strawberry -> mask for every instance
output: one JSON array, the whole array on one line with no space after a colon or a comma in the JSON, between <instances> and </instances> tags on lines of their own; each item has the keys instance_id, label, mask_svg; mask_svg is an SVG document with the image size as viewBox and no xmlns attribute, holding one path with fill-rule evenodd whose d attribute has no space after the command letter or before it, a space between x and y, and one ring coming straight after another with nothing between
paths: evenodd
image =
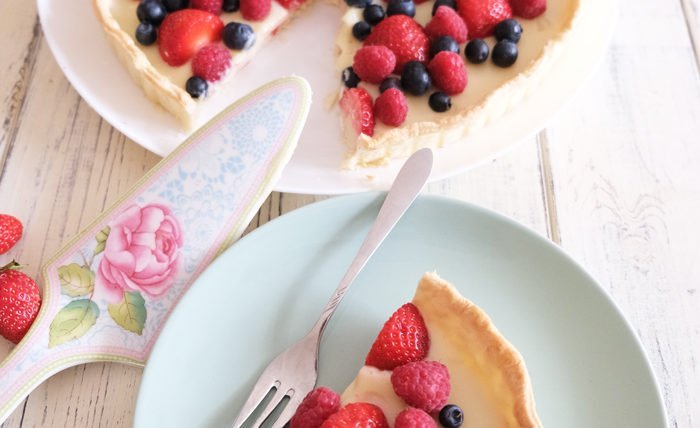
<instances>
[{"instance_id":1,"label":"strawberry","mask_svg":"<svg viewBox=\"0 0 700 428\"><path fill-rule=\"evenodd\" d=\"M386 18L376 25L370 34L364 42L364 46L379 45L385 46L392 50L396 57L396 66L393 73L400 74L405 64L411 61L417 61L425 63L427 61L429 52L429 40L422 27L413 19L405 15L394 15Z\"/></svg>"},{"instance_id":2,"label":"strawberry","mask_svg":"<svg viewBox=\"0 0 700 428\"><path fill-rule=\"evenodd\" d=\"M545 12L547 4L547 0L510 0L510 5L515 15L528 19L532 19L537 17Z\"/></svg>"},{"instance_id":3,"label":"strawberry","mask_svg":"<svg viewBox=\"0 0 700 428\"><path fill-rule=\"evenodd\" d=\"M467 69L460 54L448 51L441 51L432 59L428 66L428 70L432 79L433 85L448 95L455 95L463 92L467 85L468 78Z\"/></svg>"},{"instance_id":4,"label":"strawberry","mask_svg":"<svg viewBox=\"0 0 700 428\"><path fill-rule=\"evenodd\" d=\"M213 14L219 16L222 12L223 0L190 0L190 8L195 9L206 11Z\"/></svg>"},{"instance_id":5,"label":"strawberry","mask_svg":"<svg viewBox=\"0 0 700 428\"><path fill-rule=\"evenodd\" d=\"M31 326L39 310L41 303L41 299L38 288L34 280L17 270L19 266L15 261L0 269L0 334L8 340L16 344L22 339Z\"/></svg>"},{"instance_id":6,"label":"strawberry","mask_svg":"<svg viewBox=\"0 0 700 428\"><path fill-rule=\"evenodd\" d=\"M277 0L278 3L288 10L293 11L297 9L305 3L305 0Z\"/></svg>"},{"instance_id":7,"label":"strawberry","mask_svg":"<svg viewBox=\"0 0 700 428\"><path fill-rule=\"evenodd\" d=\"M170 66L178 66L182 65L192 58L197 51L204 45L220 40L224 25L220 18L208 12L195 9L183 9L167 15L160 26L158 38L159 51L163 60Z\"/></svg>"},{"instance_id":8,"label":"strawberry","mask_svg":"<svg viewBox=\"0 0 700 428\"><path fill-rule=\"evenodd\" d=\"M464 20L469 31L471 38L483 38L492 34L495 25L504 20L512 17L512 10L507 0L456 0L458 13Z\"/></svg>"},{"instance_id":9,"label":"strawberry","mask_svg":"<svg viewBox=\"0 0 700 428\"><path fill-rule=\"evenodd\" d=\"M373 109L373 103L371 95L364 88L351 88L344 92L339 102L340 107L350 124L357 134L364 134L368 136L373 136L375 123Z\"/></svg>"},{"instance_id":10,"label":"strawberry","mask_svg":"<svg viewBox=\"0 0 700 428\"><path fill-rule=\"evenodd\" d=\"M463 19L459 16L455 10L447 6L439 6L430 22L425 26L425 33L433 40L441 36L451 36L457 43L461 44L466 42L468 38L468 29Z\"/></svg>"},{"instance_id":11,"label":"strawberry","mask_svg":"<svg viewBox=\"0 0 700 428\"><path fill-rule=\"evenodd\" d=\"M271 9L271 0L240 0L240 10L242 15L244 19L252 21L261 21L267 17Z\"/></svg>"},{"instance_id":12,"label":"strawberry","mask_svg":"<svg viewBox=\"0 0 700 428\"><path fill-rule=\"evenodd\" d=\"M383 411L377 406L373 404L360 402L348 404L324 421L320 428L349 428L353 427L372 428L390 428Z\"/></svg>"},{"instance_id":13,"label":"strawberry","mask_svg":"<svg viewBox=\"0 0 700 428\"><path fill-rule=\"evenodd\" d=\"M225 74L231 64L231 53L226 47L220 44L210 44L203 47L196 53L192 62L192 67L193 75L200 77L210 82L214 82L220 80Z\"/></svg>"},{"instance_id":14,"label":"strawberry","mask_svg":"<svg viewBox=\"0 0 700 428\"><path fill-rule=\"evenodd\" d=\"M366 365L373 366L382 370L392 370L397 367L408 363L422 360L427 355L430 345L430 338L422 317L417 307L410 302L398 308L384 325L368 354L365 361Z\"/></svg>"},{"instance_id":15,"label":"strawberry","mask_svg":"<svg viewBox=\"0 0 700 428\"><path fill-rule=\"evenodd\" d=\"M22 223L15 217L7 214L0 214L0 254L4 254L8 251L18 242L22 235L23 229Z\"/></svg>"}]
</instances>

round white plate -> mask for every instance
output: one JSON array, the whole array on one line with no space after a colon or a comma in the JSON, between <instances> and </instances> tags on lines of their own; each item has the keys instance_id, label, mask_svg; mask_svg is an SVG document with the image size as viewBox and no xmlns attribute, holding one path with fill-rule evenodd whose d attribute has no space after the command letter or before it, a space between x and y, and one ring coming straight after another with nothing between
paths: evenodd
<instances>
[{"instance_id":1,"label":"round white plate","mask_svg":"<svg viewBox=\"0 0 700 428\"><path fill-rule=\"evenodd\" d=\"M245 68L234 77L240 84L228 85L212 97L201 117L205 121L236 99L263 83L284 75L295 74L308 78L314 92L314 103L298 149L275 188L279 191L315 194L338 194L388 188L402 162L394 162L387 167L353 171L341 170L340 165L346 151L341 141L338 113L327 108L329 95L337 92L339 83L334 64L334 41L341 14L341 9L325 2L318 2L277 35L273 41L255 57L254 63ZM166 155L187 137L174 118L147 100L117 59L94 15L90 0L37 0L39 14L46 38L59 66L82 97L106 120L125 135L144 147L160 155ZM515 108L464 141L449 145L437 152L433 179L440 179L458 173L490 159L542 128L547 120L556 113L593 72L606 47L613 25L615 14L614 2L607 0L584 0L580 24L575 30L584 35L574 38L549 79Z\"/></svg>"},{"instance_id":2,"label":"round white plate","mask_svg":"<svg viewBox=\"0 0 700 428\"><path fill-rule=\"evenodd\" d=\"M580 266L547 240L507 218L475 206L439 197L420 197L359 276L327 328L321 350L319 383L339 391L353 379L382 324L398 306L410 300L422 272L434 270L457 286L461 293L485 310L502 333L521 351L532 379L538 412L545 427L588 428L659 428L667 426L663 404L650 367L635 334L609 297ZM255 381L270 359L308 331L345 271L375 217L383 198L373 193L326 200L289 213L252 232L219 257L194 284L170 316L148 360L140 388L134 420L135 427L229 427Z\"/></svg>"}]
</instances>

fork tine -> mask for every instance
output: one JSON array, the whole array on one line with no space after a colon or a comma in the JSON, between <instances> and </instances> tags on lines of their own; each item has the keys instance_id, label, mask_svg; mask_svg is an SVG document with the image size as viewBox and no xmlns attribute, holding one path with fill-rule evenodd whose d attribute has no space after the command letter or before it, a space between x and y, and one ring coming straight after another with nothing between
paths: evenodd
<instances>
[{"instance_id":1,"label":"fork tine","mask_svg":"<svg viewBox=\"0 0 700 428\"><path fill-rule=\"evenodd\" d=\"M257 428L261 427L264 422L270 415L280 404L284 398L288 394L289 390L288 388L282 389L280 385L273 395L268 403L255 422L252 426Z\"/></svg>"},{"instance_id":2,"label":"fork tine","mask_svg":"<svg viewBox=\"0 0 700 428\"><path fill-rule=\"evenodd\" d=\"M253 412L257 408L273 387L279 387L279 382L268 379L264 372L263 374L258 380L240 411L235 421L232 426L232 428L240 428L243 424ZM277 390L273 395L273 397L277 394Z\"/></svg>"},{"instance_id":3,"label":"fork tine","mask_svg":"<svg viewBox=\"0 0 700 428\"><path fill-rule=\"evenodd\" d=\"M291 418L301 403L305 395L299 393L298 391L294 391L291 396L289 401L286 407L272 426L271 428L282 428Z\"/></svg>"}]
</instances>

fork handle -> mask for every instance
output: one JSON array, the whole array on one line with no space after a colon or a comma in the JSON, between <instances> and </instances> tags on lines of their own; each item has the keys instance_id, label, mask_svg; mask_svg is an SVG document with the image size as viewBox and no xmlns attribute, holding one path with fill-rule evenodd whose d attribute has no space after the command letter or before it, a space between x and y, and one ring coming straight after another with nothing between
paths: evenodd
<instances>
[{"instance_id":1,"label":"fork handle","mask_svg":"<svg viewBox=\"0 0 700 428\"><path fill-rule=\"evenodd\" d=\"M373 224L355 257L323 311L319 319L309 334L320 338L331 317L352 283L371 257L419 194L429 178L433 163L433 154L430 149L424 148L414 153L405 163L400 170L385 199Z\"/></svg>"}]
</instances>

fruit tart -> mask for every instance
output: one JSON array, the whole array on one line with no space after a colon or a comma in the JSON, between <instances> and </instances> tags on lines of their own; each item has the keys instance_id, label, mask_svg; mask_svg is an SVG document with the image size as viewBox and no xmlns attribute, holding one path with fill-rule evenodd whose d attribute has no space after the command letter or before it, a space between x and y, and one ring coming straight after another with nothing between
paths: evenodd
<instances>
[{"instance_id":1,"label":"fruit tart","mask_svg":"<svg viewBox=\"0 0 700 428\"><path fill-rule=\"evenodd\" d=\"M481 309L460 295L454 287L434 273L426 273L420 281L412 301L400 307L383 326L356 377L340 396L326 387L319 387L307 395L291 419L290 428L376 427L407 428L411 427L490 428L540 427L528 374L521 355L498 331L489 318Z\"/></svg>"}]
</instances>

